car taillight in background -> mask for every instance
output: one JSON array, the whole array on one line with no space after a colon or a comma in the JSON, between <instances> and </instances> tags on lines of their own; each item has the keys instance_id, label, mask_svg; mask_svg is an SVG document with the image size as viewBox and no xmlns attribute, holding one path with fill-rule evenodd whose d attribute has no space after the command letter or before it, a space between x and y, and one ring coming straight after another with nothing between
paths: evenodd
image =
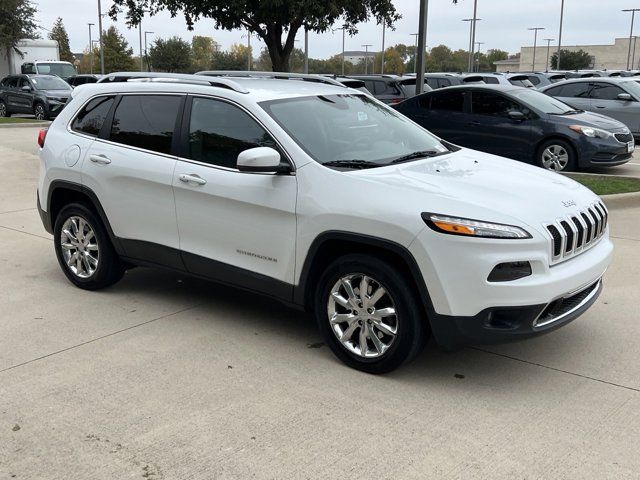
<instances>
[{"instance_id":1,"label":"car taillight in background","mask_svg":"<svg viewBox=\"0 0 640 480\"><path fill-rule=\"evenodd\" d=\"M44 146L47 133L48 129L41 129L39 132L37 141L40 148L43 148Z\"/></svg>"},{"instance_id":2,"label":"car taillight in background","mask_svg":"<svg viewBox=\"0 0 640 480\"><path fill-rule=\"evenodd\" d=\"M395 105L401 103L402 99L398 98L394 99L392 99L390 103L391 105Z\"/></svg>"}]
</instances>

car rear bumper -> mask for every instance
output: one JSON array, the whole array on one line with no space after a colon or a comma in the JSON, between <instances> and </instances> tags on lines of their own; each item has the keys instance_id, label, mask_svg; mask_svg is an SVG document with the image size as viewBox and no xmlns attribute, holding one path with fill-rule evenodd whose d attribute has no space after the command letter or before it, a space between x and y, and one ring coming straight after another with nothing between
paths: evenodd
<instances>
[{"instance_id":1,"label":"car rear bumper","mask_svg":"<svg viewBox=\"0 0 640 480\"><path fill-rule=\"evenodd\" d=\"M49 216L42 208L40 200L39 192L37 192L37 206L38 212L42 222L45 229L48 233L53 234L53 230L50 217Z\"/></svg>"}]
</instances>

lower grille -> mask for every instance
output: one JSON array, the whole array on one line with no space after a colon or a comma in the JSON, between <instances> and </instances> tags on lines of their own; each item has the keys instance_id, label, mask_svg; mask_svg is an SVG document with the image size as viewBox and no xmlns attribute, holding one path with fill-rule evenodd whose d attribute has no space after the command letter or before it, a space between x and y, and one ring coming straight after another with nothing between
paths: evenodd
<instances>
[{"instance_id":1,"label":"lower grille","mask_svg":"<svg viewBox=\"0 0 640 480\"><path fill-rule=\"evenodd\" d=\"M578 292L556 300L550 303L533 323L533 327L542 327L561 320L577 310L585 304L596 294L602 280L598 280L597 282Z\"/></svg>"},{"instance_id":2,"label":"lower grille","mask_svg":"<svg viewBox=\"0 0 640 480\"><path fill-rule=\"evenodd\" d=\"M551 238L551 249L552 263L557 263L584 251L597 243L606 230L608 221L608 211L602 202L598 202L575 214L563 218L559 218L556 222L545 225L547 231Z\"/></svg>"},{"instance_id":3,"label":"lower grille","mask_svg":"<svg viewBox=\"0 0 640 480\"><path fill-rule=\"evenodd\" d=\"M617 138L615 139L622 143L627 143L633 141L633 136L631 133L625 134L627 133L618 133L614 134L615 138Z\"/></svg>"}]
</instances>

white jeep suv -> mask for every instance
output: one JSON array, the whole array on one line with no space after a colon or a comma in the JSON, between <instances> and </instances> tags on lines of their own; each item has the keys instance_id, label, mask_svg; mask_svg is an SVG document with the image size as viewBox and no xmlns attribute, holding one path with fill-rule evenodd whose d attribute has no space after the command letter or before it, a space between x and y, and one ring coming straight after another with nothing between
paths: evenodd
<instances>
[{"instance_id":1,"label":"white jeep suv","mask_svg":"<svg viewBox=\"0 0 640 480\"><path fill-rule=\"evenodd\" d=\"M42 160L37 202L45 228L54 235L55 251L62 270L73 284L83 289L101 289L118 281L128 268L138 265L166 268L260 293L313 312L328 345L348 365L369 372L388 372L416 355L430 335L448 350L464 344L519 339L548 332L576 318L596 301L612 252L607 223L607 209L594 193L568 178L536 167L451 145L362 92L304 76L291 79L176 76L151 80L81 86L74 90L73 99L40 138Z\"/></svg>"}]
</instances>

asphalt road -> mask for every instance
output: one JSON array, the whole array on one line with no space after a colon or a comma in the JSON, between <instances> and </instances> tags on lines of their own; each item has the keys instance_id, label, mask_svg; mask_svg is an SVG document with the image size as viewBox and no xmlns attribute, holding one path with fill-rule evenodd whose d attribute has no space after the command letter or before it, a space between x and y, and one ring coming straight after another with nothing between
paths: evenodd
<instances>
[{"instance_id":1,"label":"asphalt road","mask_svg":"<svg viewBox=\"0 0 640 480\"><path fill-rule=\"evenodd\" d=\"M387 376L370 376L342 366L322 343L310 317L260 297L174 274L141 268L130 271L117 286L97 293L75 289L65 278L55 260L51 238L43 229L34 206L38 169L34 129L0 129L0 461L0 479L303 479L343 478L364 479L638 479L640 470L640 331L637 307L640 295L640 207L611 212L612 233L616 247L614 263L606 275L604 292L588 314L552 334L525 342L444 353L431 345L416 361Z\"/></svg>"}]
</instances>

